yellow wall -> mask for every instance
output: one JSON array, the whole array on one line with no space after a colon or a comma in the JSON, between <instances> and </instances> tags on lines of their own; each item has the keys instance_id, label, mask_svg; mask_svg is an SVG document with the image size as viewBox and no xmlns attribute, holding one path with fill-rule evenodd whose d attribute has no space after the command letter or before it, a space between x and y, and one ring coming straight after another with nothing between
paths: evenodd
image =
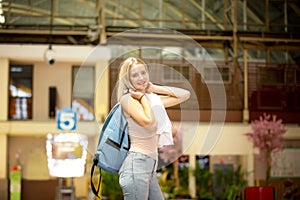
<instances>
[{"instance_id":1,"label":"yellow wall","mask_svg":"<svg viewBox=\"0 0 300 200\"><path fill-rule=\"evenodd\" d=\"M105 115L107 111L102 108L107 108L108 102L108 61L110 57L110 51L107 47L77 46L60 46L58 45L53 47L56 53L55 58L56 61L54 65L48 65L44 60L44 53L48 45L0 45L0 94L1 98L0 109L0 179L7 178L8 166L14 165L15 153L21 150L26 159L23 163L25 167L23 172L26 179L43 179L47 178L48 174L27 169L34 169L41 166L47 167L44 162L45 137L47 133L56 133L61 132L56 129L56 120L48 118L49 96L49 87L53 86L57 88L57 110L67 106L71 106L72 84L72 66L76 65L79 66L84 63L95 66L95 76L97 82L100 71L102 77L100 85L101 90L98 94L95 103L95 112L101 115ZM33 120L8 121L8 97L9 63L28 64L33 65ZM84 122L79 121L77 132L87 135L92 138L99 133L99 127L102 125L95 122ZM24 142L29 141L33 138L34 143L23 143L15 138L25 138ZM33 159L38 156L41 159ZM91 146L95 146L94 142Z\"/></svg>"},{"instance_id":2,"label":"yellow wall","mask_svg":"<svg viewBox=\"0 0 300 200\"><path fill-rule=\"evenodd\" d=\"M61 109L66 106L71 107L72 81L72 63L58 63L53 66L47 64L43 62L39 62L34 64L33 85L33 120L49 120L48 114L49 106L49 87L56 87L57 93L57 109Z\"/></svg>"}]
</instances>

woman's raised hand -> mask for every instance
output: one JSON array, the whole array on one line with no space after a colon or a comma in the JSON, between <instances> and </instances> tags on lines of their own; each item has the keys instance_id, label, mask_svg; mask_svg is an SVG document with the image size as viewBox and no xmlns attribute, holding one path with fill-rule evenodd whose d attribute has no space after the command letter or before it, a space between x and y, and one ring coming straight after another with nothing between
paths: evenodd
<instances>
[{"instance_id":1,"label":"woman's raised hand","mask_svg":"<svg viewBox=\"0 0 300 200\"><path fill-rule=\"evenodd\" d=\"M153 87L154 85L150 82L149 81L147 88L146 89L146 93L152 93L154 91Z\"/></svg>"},{"instance_id":2,"label":"woman's raised hand","mask_svg":"<svg viewBox=\"0 0 300 200\"><path fill-rule=\"evenodd\" d=\"M143 95L144 95L144 93L137 91L130 91L130 93L131 97L137 100L140 100Z\"/></svg>"}]
</instances>

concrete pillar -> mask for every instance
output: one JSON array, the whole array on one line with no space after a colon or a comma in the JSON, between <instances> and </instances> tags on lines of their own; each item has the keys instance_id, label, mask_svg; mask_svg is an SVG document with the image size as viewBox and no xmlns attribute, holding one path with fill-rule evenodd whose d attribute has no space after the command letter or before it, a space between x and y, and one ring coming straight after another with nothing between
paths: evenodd
<instances>
[{"instance_id":1,"label":"concrete pillar","mask_svg":"<svg viewBox=\"0 0 300 200\"><path fill-rule=\"evenodd\" d=\"M8 117L8 99L9 95L8 91L9 77L9 62L7 58L0 58L0 78L1 82L0 87L0 96L2 97L2 101L0 105L0 121L6 121Z\"/></svg>"},{"instance_id":2,"label":"concrete pillar","mask_svg":"<svg viewBox=\"0 0 300 200\"><path fill-rule=\"evenodd\" d=\"M196 180L194 174L195 173L193 173L196 168L196 156L192 154L193 155L189 155L189 193L193 199L194 198L196 197Z\"/></svg>"},{"instance_id":3,"label":"concrete pillar","mask_svg":"<svg viewBox=\"0 0 300 200\"><path fill-rule=\"evenodd\" d=\"M8 172L7 165L7 134L4 134L0 132L0 199L8 199L8 181L7 176Z\"/></svg>"},{"instance_id":4,"label":"concrete pillar","mask_svg":"<svg viewBox=\"0 0 300 200\"><path fill-rule=\"evenodd\" d=\"M243 57L244 61L244 104L243 117L243 121L247 123L248 121L249 123L249 108L248 104L249 106L248 99L248 52L245 48L244 53L244 59Z\"/></svg>"},{"instance_id":5,"label":"concrete pillar","mask_svg":"<svg viewBox=\"0 0 300 200\"><path fill-rule=\"evenodd\" d=\"M248 153L247 158L247 175L248 173L247 178L248 186L254 186L254 157L253 150L252 150Z\"/></svg>"},{"instance_id":6,"label":"concrete pillar","mask_svg":"<svg viewBox=\"0 0 300 200\"><path fill-rule=\"evenodd\" d=\"M110 103L109 86L109 63L106 61L100 61L96 63L95 68L95 75L96 75L95 79L96 83L95 92L95 100L94 98L95 106L95 116L98 123L102 123L103 121L106 117L108 113Z\"/></svg>"},{"instance_id":7,"label":"concrete pillar","mask_svg":"<svg viewBox=\"0 0 300 200\"><path fill-rule=\"evenodd\" d=\"M7 176L8 172L7 157L7 126L4 126L4 124L1 124L0 127L0 199L8 199L8 180ZM0 105L0 122L3 121L7 121L8 117L8 100L9 94L8 90L9 84L9 60L6 58L0 58L0 78L1 82L0 87L0 96L2 97L2 101Z\"/></svg>"}]
</instances>

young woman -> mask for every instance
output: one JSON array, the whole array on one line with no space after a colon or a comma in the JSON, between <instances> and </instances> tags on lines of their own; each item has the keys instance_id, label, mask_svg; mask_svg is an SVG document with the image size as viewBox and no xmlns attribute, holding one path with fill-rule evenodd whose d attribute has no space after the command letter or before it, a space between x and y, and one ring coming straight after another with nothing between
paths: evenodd
<instances>
[{"instance_id":1,"label":"young woman","mask_svg":"<svg viewBox=\"0 0 300 200\"><path fill-rule=\"evenodd\" d=\"M190 95L189 91L179 88L155 85L150 82L149 77L148 67L141 59L130 57L124 61L121 65L119 76L118 95L118 100L121 104L128 123L128 127L131 145L128 155L123 164L119 172L119 182L122 189L125 200L159 200L164 199L156 177L156 172L159 146L173 144L170 121L165 110L166 107L170 107L181 103L189 99Z\"/></svg>"}]
</instances>

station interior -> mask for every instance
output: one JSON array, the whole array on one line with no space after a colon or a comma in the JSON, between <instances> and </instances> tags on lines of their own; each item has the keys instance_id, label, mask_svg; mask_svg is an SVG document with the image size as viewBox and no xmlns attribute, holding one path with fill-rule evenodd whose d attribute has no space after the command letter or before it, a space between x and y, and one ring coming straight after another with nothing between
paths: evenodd
<instances>
[{"instance_id":1,"label":"station interior","mask_svg":"<svg viewBox=\"0 0 300 200\"><path fill-rule=\"evenodd\" d=\"M300 199L300 90L300 2L296 0L265 0L259 1L239 0L40 0L0 0L0 199L46 200L61 199L85 200L96 199L91 190L90 176L93 159L102 125L111 108L117 103L116 90L120 63L130 56L143 59L149 67L150 78L153 83L185 88L191 92L191 98L179 106L167 108L167 112L178 134L176 154L175 158L161 162L158 172L159 180L166 199L203 199L206 194L208 199L234 199L225 192L231 186L239 187L234 198L248 200L244 189L267 186L273 187L271 199L282 199L287 192L292 191L290 199ZM279 152L271 152L271 164L260 156L267 156L245 134L254 132L254 123L266 120L285 130L278 146L282 147ZM103 179L103 194L108 199L122 199L116 180L107 175ZM225 182L220 185L216 184L218 168L227 177L226 169L239 173L242 184ZM203 183L203 170L212 176L207 183ZM71 152L71 158L62 150L68 147ZM278 144L271 138L268 146ZM71 124L63 124L62 120L72 120ZM195 170L200 166L201 173L196 176Z\"/></svg>"}]
</instances>

